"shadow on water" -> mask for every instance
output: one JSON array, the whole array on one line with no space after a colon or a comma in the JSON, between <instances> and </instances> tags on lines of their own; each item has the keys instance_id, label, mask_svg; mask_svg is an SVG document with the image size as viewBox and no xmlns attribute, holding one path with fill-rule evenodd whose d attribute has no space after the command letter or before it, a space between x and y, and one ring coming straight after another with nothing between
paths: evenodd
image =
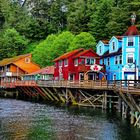
<instances>
[{"instance_id":1,"label":"shadow on water","mask_svg":"<svg viewBox=\"0 0 140 140\"><path fill-rule=\"evenodd\" d=\"M56 104L37 103L17 100L5 99L0 99L0 140L140 140L140 129L135 128L131 126L128 120L121 118L119 113L108 110L107 111L99 109L95 109L86 107L82 107L64 106Z\"/></svg>"}]
</instances>

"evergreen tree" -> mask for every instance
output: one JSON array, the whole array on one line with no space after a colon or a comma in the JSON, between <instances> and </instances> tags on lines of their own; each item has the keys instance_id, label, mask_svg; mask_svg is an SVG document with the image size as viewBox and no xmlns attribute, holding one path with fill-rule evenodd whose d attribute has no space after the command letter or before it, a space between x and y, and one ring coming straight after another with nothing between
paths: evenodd
<instances>
[{"instance_id":1,"label":"evergreen tree","mask_svg":"<svg viewBox=\"0 0 140 140\"><path fill-rule=\"evenodd\" d=\"M111 11L112 3L110 0L102 0L104 1L97 6L97 11L96 9L95 13L92 14L91 17L90 21L88 25L89 25L89 28L90 32L96 39L97 40L107 39L110 33L109 33L108 29L107 24L109 21L109 15Z\"/></svg>"}]
</instances>

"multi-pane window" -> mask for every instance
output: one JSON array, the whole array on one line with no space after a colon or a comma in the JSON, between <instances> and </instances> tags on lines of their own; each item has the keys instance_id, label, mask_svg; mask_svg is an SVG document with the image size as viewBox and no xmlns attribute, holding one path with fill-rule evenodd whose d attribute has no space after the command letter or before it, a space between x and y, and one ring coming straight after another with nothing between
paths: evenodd
<instances>
[{"instance_id":1,"label":"multi-pane window","mask_svg":"<svg viewBox=\"0 0 140 140\"><path fill-rule=\"evenodd\" d=\"M110 63L110 58L108 56L107 60L107 64L109 67Z\"/></svg>"},{"instance_id":2,"label":"multi-pane window","mask_svg":"<svg viewBox=\"0 0 140 140\"><path fill-rule=\"evenodd\" d=\"M62 60L59 61L59 66L62 66Z\"/></svg>"},{"instance_id":3,"label":"multi-pane window","mask_svg":"<svg viewBox=\"0 0 140 140\"><path fill-rule=\"evenodd\" d=\"M134 38L132 37L128 37L128 46L133 46L134 44Z\"/></svg>"},{"instance_id":4,"label":"multi-pane window","mask_svg":"<svg viewBox=\"0 0 140 140\"><path fill-rule=\"evenodd\" d=\"M115 56L115 64L118 64L118 58L119 57Z\"/></svg>"},{"instance_id":5,"label":"multi-pane window","mask_svg":"<svg viewBox=\"0 0 140 140\"><path fill-rule=\"evenodd\" d=\"M112 42L112 50L115 50L115 42Z\"/></svg>"},{"instance_id":6,"label":"multi-pane window","mask_svg":"<svg viewBox=\"0 0 140 140\"><path fill-rule=\"evenodd\" d=\"M68 66L68 59L65 59L64 62L64 66Z\"/></svg>"},{"instance_id":7,"label":"multi-pane window","mask_svg":"<svg viewBox=\"0 0 140 140\"><path fill-rule=\"evenodd\" d=\"M101 50L101 46L99 46L99 53L103 52Z\"/></svg>"},{"instance_id":8,"label":"multi-pane window","mask_svg":"<svg viewBox=\"0 0 140 140\"><path fill-rule=\"evenodd\" d=\"M134 61L134 55L132 54L128 54L127 57L127 63L133 63Z\"/></svg>"},{"instance_id":9,"label":"multi-pane window","mask_svg":"<svg viewBox=\"0 0 140 140\"><path fill-rule=\"evenodd\" d=\"M87 58L86 61L86 65L91 65L95 64L95 59L91 58Z\"/></svg>"},{"instance_id":10,"label":"multi-pane window","mask_svg":"<svg viewBox=\"0 0 140 140\"><path fill-rule=\"evenodd\" d=\"M122 64L122 55L120 55L119 58L119 64Z\"/></svg>"},{"instance_id":11,"label":"multi-pane window","mask_svg":"<svg viewBox=\"0 0 140 140\"><path fill-rule=\"evenodd\" d=\"M74 65L77 66L78 66L78 61L77 57L74 61Z\"/></svg>"}]
</instances>

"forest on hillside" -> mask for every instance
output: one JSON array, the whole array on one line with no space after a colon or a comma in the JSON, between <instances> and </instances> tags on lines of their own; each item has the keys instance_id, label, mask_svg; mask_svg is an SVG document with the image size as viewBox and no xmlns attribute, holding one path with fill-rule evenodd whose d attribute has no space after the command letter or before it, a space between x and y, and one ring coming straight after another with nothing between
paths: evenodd
<instances>
[{"instance_id":1,"label":"forest on hillside","mask_svg":"<svg viewBox=\"0 0 140 140\"><path fill-rule=\"evenodd\" d=\"M33 53L33 60L37 63L44 67L47 65L51 65L53 64L52 60L62 54L68 51L79 48L92 48L96 51L96 43L100 40L106 40L110 39L114 35L123 35L124 33L131 24L130 19L131 15L135 12L136 16L136 25L139 30L140 28L140 0L0 0L0 59L11 57L22 54L29 53Z\"/></svg>"}]
</instances>

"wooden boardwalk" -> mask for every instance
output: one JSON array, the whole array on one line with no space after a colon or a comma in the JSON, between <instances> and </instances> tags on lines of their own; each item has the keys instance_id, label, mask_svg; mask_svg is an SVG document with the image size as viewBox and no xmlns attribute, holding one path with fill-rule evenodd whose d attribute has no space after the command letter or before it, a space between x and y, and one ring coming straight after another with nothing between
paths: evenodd
<instances>
[{"instance_id":1,"label":"wooden boardwalk","mask_svg":"<svg viewBox=\"0 0 140 140\"><path fill-rule=\"evenodd\" d=\"M70 102L74 105L85 106L100 107L104 109L106 109L109 105L111 108L112 104L113 104L122 110L122 114L127 114L127 108L130 108L131 112L131 123L135 125L140 125L140 81L130 81L132 80L126 81L122 80L110 81L95 81L91 80L77 81L44 81L39 80L35 81L18 81L6 83L1 82L0 85L1 89L16 89L19 93L23 95L25 94L30 98L32 98L40 96L45 100L55 101L64 103L68 103Z\"/></svg>"}]
</instances>

